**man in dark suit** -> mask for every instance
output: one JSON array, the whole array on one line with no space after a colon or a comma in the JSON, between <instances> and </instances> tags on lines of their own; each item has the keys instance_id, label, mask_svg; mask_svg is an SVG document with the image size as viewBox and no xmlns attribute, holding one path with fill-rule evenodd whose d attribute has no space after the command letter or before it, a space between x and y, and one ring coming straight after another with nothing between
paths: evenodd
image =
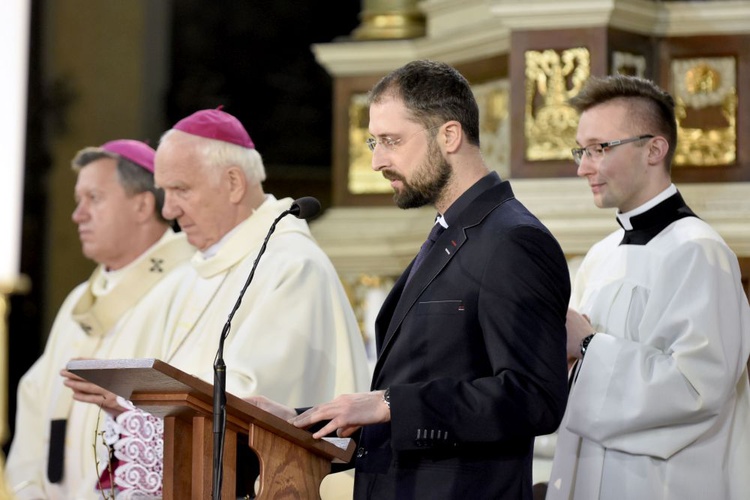
<instances>
[{"instance_id":1,"label":"man in dark suit","mask_svg":"<svg viewBox=\"0 0 750 500\"><path fill-rule=\"evenodd\" d=\"M378 352L371 392L344 395L299 414L259 397L251 401L305 428L323 422L315 438L334 432L347 437L361 429L356 461L355 498L408 499L456 498L467 499L532 499L532 454L534 437L556 431L567 400L565 320L570 291L568 269L561 248L547 229L514 196L509 184L484 165L479 146L479 110L468 82L452 66L432 61L414 61L386 76L370 91L370 145L373 168L391 182L397 206L405 208L433 205L439 213L429 239L387 296L376 322Z\"/></svg>"}]
</instances>

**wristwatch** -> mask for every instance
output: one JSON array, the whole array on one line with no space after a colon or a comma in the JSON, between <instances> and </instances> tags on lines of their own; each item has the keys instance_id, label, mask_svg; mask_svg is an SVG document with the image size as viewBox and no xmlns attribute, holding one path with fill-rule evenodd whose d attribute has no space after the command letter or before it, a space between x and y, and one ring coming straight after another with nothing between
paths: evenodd
<instances>
[{"instance_id":1,"label":"wristwatch","mask_svg":"<svg viewBox=\"0 0 750 500\"><path fill-rule=\"evenodd\" d=\"M580 349L582 358L585 354L591 341L596 334L596 332L593 333L583 338L580 344Z\"/></svg>"},{"instance_id":2,"label":"wristwatch","mask_svg":"<svg viewBox=\"0 0 750 500\"><path fill-rule=\"evenodd\" d=\"M390 411L391 406L390 397L390 387L386 388L384 392L382 397L383 401L387 406Z\"/></svg>"}]
</instances>

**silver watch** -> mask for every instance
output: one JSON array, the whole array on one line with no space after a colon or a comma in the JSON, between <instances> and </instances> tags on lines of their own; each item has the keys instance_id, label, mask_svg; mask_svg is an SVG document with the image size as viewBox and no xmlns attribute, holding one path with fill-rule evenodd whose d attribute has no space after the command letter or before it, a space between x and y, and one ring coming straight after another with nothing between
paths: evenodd
<instances>
[{"instance_id":1,"label":"silver watch","mask_svg":"<svg viewBox=\"0 0 750 500\"><path fill-rule=\"evenodd\" d=\"M591 341L596 334L596 332L593 333L583 338L580 344L580 350L582 357L584 356L586 352Z\"/></svg>"},{"instance_id":2,"label":"silver watch","mask_svg":"<svg viewBox=\"0 0 750 500\"><path fill-rule=\"evenodd\" d=\"M390 410L391 407L390 396L390 387L386 388L384 392L382 397L383 401L387 406Z\"/></svg>"}]
</instances>

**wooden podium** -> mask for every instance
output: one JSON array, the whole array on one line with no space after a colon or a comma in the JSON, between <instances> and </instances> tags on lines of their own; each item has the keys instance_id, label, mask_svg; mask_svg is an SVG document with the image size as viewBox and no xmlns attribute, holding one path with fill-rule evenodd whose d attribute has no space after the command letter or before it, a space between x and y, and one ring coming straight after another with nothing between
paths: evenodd
<instances>
[{"instance_id":1,"label":"wooden podium","mask_svg":"<svg viewBox=\"0 0 750 500\"><path fill-rule=\"evenodd\" d=\"M213 461L213 386L157 359L119 359L115 360L72 360L66 368L81 377L131 401L135 406L164 419L164 454L163 499L168 500L206 500L211 498ZM319 499L320 482L331 471L331 462L349 462L355 447L354 442L344 439L339 447L331 441L313 439L311 434L227 392L226 399L226 430L223 463L222 500L235 500L237 437L247 435L249 447L257 454L260 464L260 487L256 498L260 500L279 499Z\"/></svg>"}]
</instances>

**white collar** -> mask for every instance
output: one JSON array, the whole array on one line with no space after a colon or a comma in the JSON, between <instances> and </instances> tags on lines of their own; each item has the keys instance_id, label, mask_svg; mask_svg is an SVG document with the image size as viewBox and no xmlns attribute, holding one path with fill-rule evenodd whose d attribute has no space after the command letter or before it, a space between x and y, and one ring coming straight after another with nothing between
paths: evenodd
<instances>
[{"instance_id":1,"label":"white collar","mask_svg":"<svg viewBox=\"0 0 750 500\"><path fill-rule=\"evenodd\" d=\"M672 183L669 187L642 205L634 209L624 213L617 213L617 217L620 223L625 230L631 230L634 228L629 220L633 217L644 213L670 197L677 193L677 187Z\"/></svg>"}]
</instances>

